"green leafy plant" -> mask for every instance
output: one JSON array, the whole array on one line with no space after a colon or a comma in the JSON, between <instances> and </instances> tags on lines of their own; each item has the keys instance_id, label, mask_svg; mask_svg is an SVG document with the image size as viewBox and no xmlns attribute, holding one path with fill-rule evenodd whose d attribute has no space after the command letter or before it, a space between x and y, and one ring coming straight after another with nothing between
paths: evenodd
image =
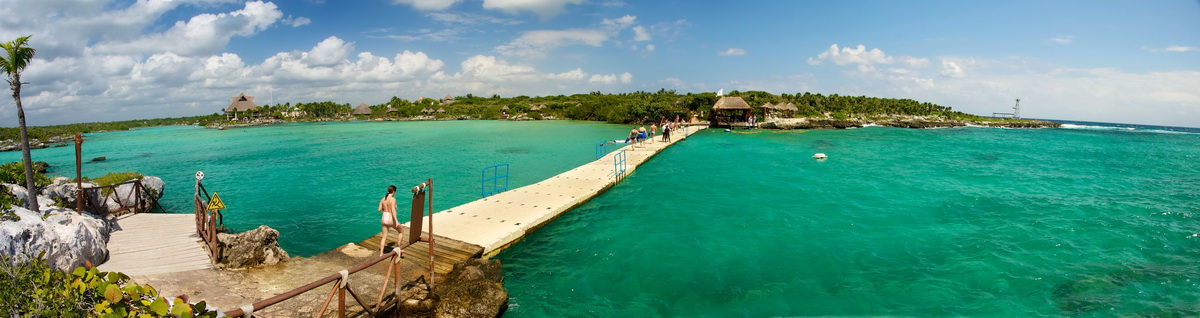
<instances>
[{"instance_id":1,"label":"green leafy plant","mask_svg":"<svg viewBox=\"0 0 1200 318\"><path fill-rule=\"evenodd\" d=\"M69 273L52 268L46 264L42 254L20 262L7 255L0 256L0 316L15 317L39 317L43 316L76 317L216 317L216 312L208 310L204 301L193 305L177 298L172 301L160 296L157 290L150 286L130 282L127 275L116 272L101 272L94 268L80 267Z\"/></svg>"},{"instance_id":2,"label":"green leafy plant","mask_svg":"<svg viewBox=\"0 0 1200 318\"><path fill-rule=\"evenodd\" d=\"M145 175L135 172L122 172L118 173L110 173L93 180L98 186L103 186L116 184L135 179L141 178ZM110 188L106 188L101 191L102 195L106 196L111 194L113 190Z\"/></svg>"},{"instance_id":3,"label":"green leafy plant","mask_svg":"<svg viewBox=\"0 0 1200 318\"><path fill-rule=\"evenodd\" d=\"M0 165L0 183L9 183L13 184L24 185L24 165L20 162L12 162ZM42 187L50 184L51 180L39 172L33 171L35 185Z\"/></svg>"}]
</instances>

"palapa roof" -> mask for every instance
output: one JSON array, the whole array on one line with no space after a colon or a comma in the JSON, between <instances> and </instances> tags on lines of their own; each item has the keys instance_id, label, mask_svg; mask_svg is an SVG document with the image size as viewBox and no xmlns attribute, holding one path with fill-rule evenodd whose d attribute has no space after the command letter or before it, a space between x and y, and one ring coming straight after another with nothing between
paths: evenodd
<instances>
[{"instance_id":1,"label":"palapa roof","mask_svg":"<svg viewBox=\"0 0 1200 318\"><path fill-rule=\"evenodd\" d=\"M761 106L759 107L766 109L777 109L777 106L773 104L768 102L769 103L764 104Z\"/></svg>"},{"instance_id":2,"label":"palapa roof","mask_svg":"<svg viewBox=\"0 0 1200 318\"><path fill-rule=\"evenodd\" d=\"M242 92L237 96L231 97L232 103L224 111L228 113L233 112L244 112L258 107L253 101L254 97L246 95Z\"/></svg>"},{"instance_id":3,"label":"palapa roof","mask_svg":"<svg viewBox=\"0 0 1200 318\"><path fill-rule=\"evenodd\" d=\"M750 106L740 97L726 96L721 98L716 102L712 108L714 110L749 110L753 108Z\"/></svg>"},{"instance_id":4,"label":"palapa roof","mask_svg":"<svg viewBox=\"0 0 1200 318\"><path fill-rule=\"evenodd\" d=\"M352 114L355 115L369 115L371 114L371 110L367 104L363 103L361 103L353 110Z\"/></svg>"},{"instance_id":5,"label":"palapa roof","mask_svg":"<svg viewBox=\"0 0 1200 318\"><path fill-rule=\"evenodd\" d=\"M785 105L777 105L776 108L780 110L789 111L798 111L798 107L794 104L792 103L788 103Z\"/></svg>"},{"instance_id":6,"label":"palapa roof","mask_svg":"<svg viewBox=\"0 0 1200 318\"><path fill-rule=\"evenodd\" d=\"M444 100L448 101L449 100L454 100L454 97L452 95L448 94L446 94L443 99Z\"/></svg>"},{"instance_id":7,"label":"palapa roof","mask_svg":"<svg viewBox=\"0 0 1200 318\"><path fill-rule=\"evenodd\" d=\"M436 110L438 111L436 112L441 113L445 113L445 112L444 108L440 108Z\"/></svg>"},{"instance_id":8,"label":"palapa roof","mask_svg":"<svg viewBox=\"0 0 1200 318\"><path fill-rule=\"evenodd\" d=\"M397 109L390 107L388 107L386 111L388 113L393 113L398 111Z\"/></svg>"},{"instance_id":9,"label":"palapa roof","mask_svg":"<svg viewBox=\"0 0 1200 318\"><path fill-rule=\"evenodd\" d=\"M427 113L431 111L427 108L422 108L421 112L423 113Z\"/></svg>"},{"instance_id":10,"label":"palapa roof","mask_svg":"<svg viewBox=\"0 0 1200 318\"><path fill-rule=\"evenodd\" d=\"M509 110L509 107L506 105L502 107L502 110Z\"/></svg>"}]
</instances>

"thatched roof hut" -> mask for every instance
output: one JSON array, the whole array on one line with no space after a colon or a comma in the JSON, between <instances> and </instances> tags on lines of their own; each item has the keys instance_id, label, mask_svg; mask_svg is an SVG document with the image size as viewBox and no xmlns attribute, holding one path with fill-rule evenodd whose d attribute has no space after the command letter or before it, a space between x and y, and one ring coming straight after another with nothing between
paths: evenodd
<instances>
[{"instance_id":1,"label":"thatched roof hut","mask_svg":"<svg viewBox=\"0 0 1200 318\"><path fill-rule=\"evenodd\" d=\"M726 96L721 98L716 102L712 108L714 110L748 110L753 109L740 97Z\"/></svg>"},{"instance_id":2,"label":"thatched roof hut","mask_svg":"<svg viewBox=\"0 0 1200 318\"><path fill-rule=\"evenodd\" d=\"M365 103L361 103L353 110L352 115L369 115L371 114L371 110L369 106Z\"/></svg>"},{"instance_id":3,"label":"thatched roof hut","mask_svg":"<svg viewBox=\"0 0 1200 318\"><path fill-rule=\"evenodd\" d=\"M444 108L440 108L435 111L438 113L444 113L446 112Z\"/></svg>"},{"instance_id":4,"label":"thatched roof hut","mask_svg":"<svg viewBox=\"0 0 1200 318\"><path fill-rule=\"evenodd\" d=\"M388 113L393 113L398 112L398 110L394 108L390 107L388 107L386 111Z\"/></svg>"},{"instance_id":5,"label":"thatched roof hut","mask_svg":"<svg viewBox=\"0 0 1200 318\"><path fill-rule=\"evenodd\" d=\"M726 96L721 98L713 105L710 122L713 124L713 127L733 127L735 124L747 122L751 115L752 107L745 102L741 97Z\"/></svg>"},{"instance_id":6,"label":"thatched roof hut","mask_svg":"<svg viewBox=\"0 0 1200 318\"><path fill-rule=\"evenodd\" d=\"M785 105L781 105L777 106L777 109L785 111L791 111L793 112L798 111L798 107L794 104L792 103L788 103Z\"/></svg>"},{"instance_id":7,"label":"thatched roof hut","mask_svg":"<svg viewBox=\"0 0 1200 318\"><path fill-rule=\"evenodd\" d=\"M510 109L507 105L506 105L501 108L501 109L506 111Z\"/></svg>"},{"instance_id":8,"label":"thatched roof hut","mask_svg":"<svg viewBox=\"0 0 1200 318\"><path fill-rule=\"evenodd\" d=\"M450 101L454 100L454 97L452 95L448 94L446 94L443 99L443 101Z\"/></svg>"},{"instance_id":9,"label":"thatched roof hut","mask_svg":"<svg viewBox=\"0 0 1200 318\"><path fill-rule=\"evenodd\" d=\"M773 104L768 102L768 103L761 105L760 107L764 109L777 109L777 106Z\"/></svg>"},{"instance_id":10,"label":"thatched roof hut","mask_svg":"<svg viewBox=\"0 0 1200 318\"><path fill-rule=\"evenodd\" d=\"M253 101L254 97L246 95L242 92L237 96L231 98L232 102L225 110L226 113L243 112L248 111L257 107L258 107Z\"/></svg>"}]
</instances>

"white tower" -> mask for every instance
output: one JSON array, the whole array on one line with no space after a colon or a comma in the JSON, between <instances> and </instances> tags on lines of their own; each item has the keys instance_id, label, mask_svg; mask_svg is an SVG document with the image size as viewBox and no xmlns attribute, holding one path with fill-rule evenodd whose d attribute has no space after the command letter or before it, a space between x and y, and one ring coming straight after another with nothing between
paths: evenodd
<instances>
[{"instance_id":1,"label":"white tower","mask_svg":"<svg viewBox=\"0 0 1200 318\"><path fill-rule=\"evenodd\" d=\"M1016 99L1016 103L1014 107L1013 108L1013 117L1018 119L1021 118L1020 115L1020 104L1019 106L1020 99Z\"/></svg>"}]
</instances>

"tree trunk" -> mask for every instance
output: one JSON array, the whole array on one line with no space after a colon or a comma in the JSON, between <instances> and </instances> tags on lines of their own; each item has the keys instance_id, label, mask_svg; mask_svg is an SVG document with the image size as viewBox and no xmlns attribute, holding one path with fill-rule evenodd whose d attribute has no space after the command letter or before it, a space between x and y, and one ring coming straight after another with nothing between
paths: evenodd
<instances>
[{"instance_id":1,"label":"tree trunk","mask_svg":"<svg viewBox=\"0 0 1200 318\"><path fill-rule=\"evenodd\" d=\"M20 133L20 138L22 153L22 160L25 177L25 185L27 192L26 208L33 211L39 211L39 205L37 201L37 190L34 182L33 167L33 163L31 159L29 141L27 131L26 122L20 95L21 83L19 74L15 74L13 79L12 86L14 100L17 108L18 114Z\"/></svg>"}]
</instances>

